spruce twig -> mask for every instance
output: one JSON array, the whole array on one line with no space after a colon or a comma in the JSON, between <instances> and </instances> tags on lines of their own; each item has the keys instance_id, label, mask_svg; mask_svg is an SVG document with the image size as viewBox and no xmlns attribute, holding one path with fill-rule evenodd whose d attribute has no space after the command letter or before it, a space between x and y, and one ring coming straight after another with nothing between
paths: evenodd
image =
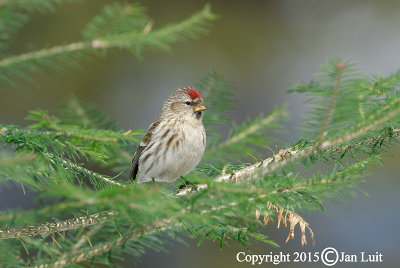
<instances>
[{"instance_id":1,"label":"spruce twig","mask_svg":"<svg viewBox=\"0 0 400 268\"><path fill-rule=\"evenodd\" d=\"M206 5L201 11L194 14L189 18L178 23L167 25L151 31L149 29L149 22L146 22L144 29L139 30L133 26L127 29L113 24L116 20L112 20L108 24L100 23L106 28L102 29L96 28L99 21L103 21L107 19L101 16L95 18L93 23L89 24L90 28L84 31L85 37L92 36L93 31L100 34L94 36L90 39L52 47L24 53L19 55L9 56L0 60L0 69L3 74L0 78L2 78L6 81L12 83L10 76L13 73L26 78L28 78L22 69L39 70L46 66L56 68L60 68L62 64L55 64L55 59L66 65L70 65L74 63L73 58L80 57L92 53L101 52L110 49L119 48L129 50L139 58L143 50L157 50L166 51L170 50L170 45L195 38L207 32L206 29L207 23L214 20L215 16L211 11L210 6ZM143 10L136 6L115 4L104 8L104 13L114 16L114 18L121 16L127 19L123 22L132 21L140 20L144 18ZM123 28L124 31L111 32L113 28Z\"/></svg>"},{"instance_id":2,"label":"spruce twig","mask_svg":"<svg viewBox=\"0 0 400 268\"><path fill-rule=\"evenodd\" d=\"M5 239L26 237L40 235L48 235L55 232L59 233L65 231L85 227L101 223L108 220L112 217L118 214L116 211L106 211L90 215L56 222L52 223L48 223L42 224L38 226L28 226L16 228L10 228L0 229L0 239Z\"/></svg>"},{"instance_id":3,"label":"spruce twig","mask_svg":"<svg viewBox=\"0 0 400 268\"><path fill-rule=\"evenodd\" d=\"M335 104L337 96L339 89L340 81L343 70L347 67L347 66L340 62L336 62L337 74L336 83L334 87L329 106L325 119L323 123L319 137L318 143L316 145L316 149L319 149L321 145L326 134L326 132Z\"/></svg>"},{"instance_id":4,"label":"spruce twig","mask_svg":"<svg viewBox=\"0 0 400 268\"><path fill-rule=\"evenodd\" d=\"M140 229L132 232L131 234L120 237L109 242L98 245L90 248L75 250L65 254L66 258L60 258L56 261L52 263L38 265L31 268L59 268L67 266L74 264L81 263L89 260L96 256L105 254L114 248L119 247L129 241L137 239L145 235L147 236L155 234L161 231L164 231L178 227L170 224L170 220L165 220L163 221L157 221L153 227L148 226L148 229Z\"/></svg>"},{"instance_id":5,"label":"spruce twig","mask_svg":"<svg viewBox=\"0 0 400 268\"><path fill-rule=\"evenodd\" d=\"M301 150L291 147L283 149L273 156L265 159L252 165L247 166L239 170L237 170L231 173L225 173L215 178L215 182L221 182L238 181L247 178L259 177L260 170L265 170L262 172L270 172L281 166L286 164L289 161L293 161L298 158L311 155L314 151L314 146L310 146ZM324 142L322 147L325 152L338 153L350 150L366 144L370 144L372 145L380 142L388 137L400 137L400 129L392 129L391 132L382 137L377 137L366 139L353 145L342 146L337 148L335 147L346 141L352 140L352 139L379 124L380 123L374 123L367 128L354 134L352 134L339 140L330 141ZM193 190L189 189L183 189L178 191L177 196L183 196L188 194ZM195 185L199 191L209 187L205 184ZM388 116L400 113L400 108L399 110Z\"/></svg>"},{"instance_id":6,"label":"spruce twig","mask_svg":"<svg viewBox=\"0 0 400 268\"><path fill-rule=\"evenodd\" d=\"M253 125L241 132L237 133L237 134L230 137L228 139L214 147L210 148L207 152L208 153L215 151L221 150L222 148L227 147L235 143L237 143L261 129L265 126L277 120L277 119L286 115L286 110L282 108L279 108L274 112L266 116L259 122Z\"/></svg>"}]
</instances>

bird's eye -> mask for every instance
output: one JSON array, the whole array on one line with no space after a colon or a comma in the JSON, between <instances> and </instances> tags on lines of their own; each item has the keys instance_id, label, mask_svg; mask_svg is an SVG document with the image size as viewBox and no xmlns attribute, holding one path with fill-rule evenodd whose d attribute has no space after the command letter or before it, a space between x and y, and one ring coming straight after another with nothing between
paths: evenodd
<instances>
[{"instance_id":1,"label":"bird's eye","mask_svg":"<svg viewBox=\"0 0 400 268\"><path fill-rule=\"evenodd\" d=\"M188 101L187 100L186 105L191 105L191 103L192 102Z\"/></svg>"}]
</instances>

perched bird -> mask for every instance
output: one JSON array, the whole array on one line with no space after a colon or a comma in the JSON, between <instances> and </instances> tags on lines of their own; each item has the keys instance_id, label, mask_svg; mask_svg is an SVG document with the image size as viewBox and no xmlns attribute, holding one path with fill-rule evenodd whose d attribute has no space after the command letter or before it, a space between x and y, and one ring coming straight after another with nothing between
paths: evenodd
<instances>
[{"instance_id":1,"label":"perched bird","mask_svg":"<svg viewBox=\"0 0 400 268\"><path fill-rule=\"evenodd\" d=\"M206 144L206 136L205 129L202 122L202 112L208 109L203 103L202 95L195 89L190 87L181 87L172 93L166 100L163 105L161 113L148 129L143 141L137 149L132 161L130 175L130 179L135 180L136 176L139 183L151 181L166 182L172 182L193 170L199 163L203 155Z\"/></svg>"}]
</instances>

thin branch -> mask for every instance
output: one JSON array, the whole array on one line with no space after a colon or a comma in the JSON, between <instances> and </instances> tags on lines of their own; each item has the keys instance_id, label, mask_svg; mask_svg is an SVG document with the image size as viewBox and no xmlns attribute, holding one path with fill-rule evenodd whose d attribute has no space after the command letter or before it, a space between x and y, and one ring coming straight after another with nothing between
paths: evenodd
<instances>
[{"instance_id":1,"label":"thin branch","mask_svg":"<svg viewBox=\"0 0 400 268\"><path fill-rule=\"evenodd\" d=\"M65 168L69 168L78 172L80 172L88 175L103 181L110 184L116 185L125 189L126 185L118 182L107 176L105 176L83 167L69 160L67 160L52 154L48 152L42 152L43 154L49 158L62 164Z\"/></svg>"},{"instance_id":2,"label":"thin branch","mask_svg":"<svg viewBox=\"0 0 400 268\"><path fill-rule=\"evenodd\" d=\"M285 227L287 227L287 221L289 221L290 227L290 231L288 236L286 240L286 244L290 239L294 239L294 227L299 224L301 231L301 246L307 244L305 229L309 230L311 236L311 240L313 245L315 245L314 234L308 222L305 221L301 216L294 212L290 210L279 207L275 205L268 201L266 205L266 209L269 213L265 212L263 216L264 216L264 225L267 225L271 216L270 213L271 211L275 211L277 215L278 222L277 227L279 229L281 220L283 222ZM200 215L212 212L219 211L231 207L235 207L239 205L236 201L230 203L227 205L222 205L208 209L201 210L199 213ZM260 219L260 211L256 209L255 213L256 219ZM257 199L263 199L267 197L267 194L262 194L257 197ZM247 199L248 202L252 202L256 200L256 198L252 197Z\"/></svg>"},{"instance_id":3,"label":"thin branch","mask_svg":"<svg viewBox=\"0 0 400 268\"><path fill-rule=\"evenodd\" d=\"M96 256L101 255L108 252L114 248L119 247L125 244L126 242L140 238L145 235L152 235L160 231L163 231L174 228L180 226L176 224L171 224L170 219L166 219L161 221L156 221L153 227L149 227L149 230L140 229L133 232L129 235L123 236L109 242L96 246L89 248L77 250L72 250L64 255L71 257L64 257L59 259L53 263L37 265L31 268L58 268L67 266L78 263L81 263L89 260Z\"/></svg>"},{"instance_id":4,"label":"thin branch","mask_svg":"<svg viewBox=\"0 0 400 268\"><path fill-rule=\"evenodd\" d=\"M59 250L55 247L49 247L46 241L43 241L39 239L35 239L30 237L27 237L23 239L28 245L32 245L38 248L40 248L48 250L50 254L53 253L58 254L56 255L61 254L60 250Z\"/></svg>"},{"instance_id":5,"label":"thin branch","mask_svg":"<svg viewBox=\"0 0 400 268\"><path fill-rule=\"evenodd\" d=\"M377 126L390 119L394 116L400 113L400 108L398 108L385 115L385 116L374 121L370 124L365 126L357 131L351 133L343 137L334 140L328 141L326 141L321 144L321 148L326 148L336 146L353 139L358 136L363 134Z\"/></svg>"},{"instance_id":6,"label":"thin branch","mask_svg":"<svg viewBox=\"0 0 400 268\"><path fill-rule=\"evenodd\" d=\"M287 243L290 239L294 239L294 230L297 223L300 227L301 233L301 245L303 246L307 244L306 235L306 229L308 229L311 237L312 245L315 245L314 234L308 222L305 221L301 216L294 212L289 210L284 209L272 204L271 202L267 202L267 207L268 211L274 210L277 214L278 223L277 224L277 228L279 229L281 221L285 225L283 226L287 227L287 222L289 222L289 234L285 242ZM270 217L269 213L264 213L264 225L268 224ZM259 212L256 211L256 217L258 218L260 217Z\"/></svg>"},{"instance_id":7,"label":"thin branch","mask_svg":"<svg viewBox=\"0 0 400 268\"><path fill-rule=\"evenodd\" d=\"M59 163L64 166L64 168L73 170L77 172L83 173L90 176L110 184L116 185L125 189L126 185L118 182L109 177L95 172L85 168L67 159L65 159L47 151L45 151L37 146L36 144L29 144L34 148L33 150L37 153L42 155L47 158ZM8 130L8 128L2 127L4 128L0 128L0 135L4 135Z\"/></svg>"},{"instance_id":8,"label":"thin branch","mask_svg":"<svg viewBox=\"0 0 400 268\"><path fill-rule=\"evenodd\" d=\"M341 171L337 171L335 174L335 179L329 179L315 180L307 181L303 183L295 185L289 186L291 187L281 189L277 189L269 193L270 194L286 193L297 192L295 191L310 189L310 186L315 185L321 185L332 184L343 181L344 180L349 178L345 176L342 176L346 174L342 169ZM368 160L362 160L364 161L357 162L345 169L352 169L350 168L365 167L367 163L368 165Z\"/></svg>"},{"instance_id":9,"label":"thin branch","mask_svg":"<svg viewBox=\"0 0 400 268\"><path fill-rule=\"evenodd\" d=\"M278 117L286 114L286 112L283 108L279 108L278 110L262 119L261 121L254 125L248 128L244 131L243 132L239 132L238 134L231 137L224 142L219 144L216 146L210 149L209 151L216 151L221 149L222 148L238 142L242 140L248 136L253 134L257 131L262 128L266 125L272 122L278 118Z\"/></svg>"},{"instance_id":10,"label":"thin branch","mask_svg":"<svg viewBox=\"0 0 400 268\"><path fill-rule=\"evenodd\" d=\"M27 130L28 135L29 134L33 133L35 134L49 136L57 136L74 137L92 141L107 142L118 142L119 140L118 138L114 137L97 137L92 135L84 134L79 133L79 131L65 131L55 126L51 126L53 127L58 131L44 131L36 129ZM6 131L13 130L12 128L5 127L1 127L3 128L0 128L0 135L4 135ZM116 134L128 137L131 133L132 131L128 132L128 131L124 133L114 132ZM107 131L111 133L111 130L107 130Z\"/></svg>"},{"instance_id":11,"label":"thin branch","mask_svg":"<svg viewBox=\"0 0 400 268\"><path fill-rule=\"evenodd\" d=\"M367 144L372 145L379 143L384 139L391 136L394 137L399 137L400 135L400 129L396 129L392 128L385 136L377 138L376 137L364 140L353 145L349 145L330 150L331 153L335 153L347 151Z\"/></svg>"},{"instance_id":12,"label":"thin branch","mask_svg":"<svg viewBox=\"0 0 400 268\"><path fill-rule=\"evenodd\" d=\"M122 246L128 241L137 239L143 236L152 235L158 232L172 229L181 226L177 223L173 223L173 218L168 218L158 221L151 227L148 226L144 229L137 230L129 235L120 237L112 241L93 247L79 250L74 246L73 250L67 253L64 253L63 256L53 263L38 265L33 268L46 268L51 267L58 268L67 266L73 264L81 263L89 260L96 256L105 254L114 248ZM301 230L301 237L302 245L306 244L305 229L309 229L313 244L315 243L314 239L314 235L309 225L304 219L294 212L276 207L269 202L265 205L267 210L275 210L278 216L278 229L281 221L282 221L286 227L288 221L290 225L290 231L286 243L290 238L294 238L294 227L299 223ZM200 214L204 214L213 211L221 210L230 206L236 206L237 202L233 202L226 206L226 205L200 211ZM179 213L184 214L191 209L189 208L185 208ZM256 198L250 198L249 201L254 201ZM265 198L265 196L261 196L258 198ZM263 224L268 224L265 220Z\"/></svg>"},{"instance_id":13,"label":"thin branch","mask_svg":"<svg viewBox=\"0 0 400 268\"><path fill-rule=\"evenodd\" d=\"M105 34L122 19L126 16L128 16L133 10L132 6L128 5L125 5L123 9L118 16L114 17L105 27L96 34L95 38L101 38L101 36Z\"/></svg>"},{"instance_id":14,"label":"thin branch","mask_svg":"<svg viewBox=\"0 0 400 268\"><path fill-rule=\"evenodd\" d=\"M221 182L238 181L246 177L251 176L257 174L262 170L267 170L271 171L271 170L275 169L276 165L277 164L284 161L288 159L294 159L304 155L308 155L310 150L311 152L313 148L312 146L308 148L300 151L292 147L280 150L278 153L273 156L262 161L258 162L254 164L232 172L227 174L225 173L215 178L215 182ZM184 189L179 191L176 195L181 196L186 195L193 190L189 189ZM207 184L196 185L197 190L202 190L208 188ZM275 165L272 164L275 163Z\"/></svg>"},{"instance_id":15,"label":"thin branch","mask_svg":"<svg viewBox=\"0 0 400 268\"><path fill-rule=\"evenodd\" d=\"M103 222L118 214L118 212L114 211L109 211L107 212L102 212L86 216L60 221L53 223L45 223L38 226L31 226L16 228L6 228L2 230L0 228L0 239L5 239L26 237L40 235L47 235L56 232L61 232L65 231L89 226Z\"/></svg>"},{"instance_id":16,"label":"thin branch","mask_svg":"<svg viewBox=\"0 0 400 268\"><path fill-rule=\"evenodd\" d=\"M263 174L270 172L290 161L294 161L296 159L310 155L314 152L314 146L310 146L300 151L294 147L282 149L275 155L254 164L228 174L223 173L223 174L215 178L215 182L225 182L242 180L247 177L259 174L260 170L263 170ZM400 129L392 129L390 133L387 133L384 137L367 139L356 144L344 146L337 148L332 148L352 139L359 135L349 135L340 139L324 142L322 145L323 150L333 153L343 152L367 144L374 144L381 141L389 136L398 137L400 136ZM189 194L193 189L188 188L180 190L177 194L177 196L183 196ZM207 188L207 184L196 185L197 190L203 190ZM368 130L369 130L379 124L370 124L372 125L362 131L356 132L361 134ZM395 114L400 113L400 108L395 110ZM389 117L393 115L390 113Z\"/></svg>"},{"instance_id":17,"label":"thin branch","mask_svg":"<svg viewBox=\"0 0 400 268\"><path fill-rule=\"evenodd\" d=\"M316 149L319 149L325 136L326 136L326 132L335 104L339 88L341 76L343 71L346 67L343 63L337 62L336 65L337 71L337 75L336 82L331 99L327 113L320 133L319 140L316 146Z\"/></svg>"},{"instance_id":18,"label":"thin branch","mask_svg":"<svg viewBox=\"0 0 400 268\"><path fill-rule=\"evenodd\" d=\"M90 230L87 234L88 238L89 237L93 235L99 231L103 227L104 223L105 222L102 222L98 224L90 229ZM82 236L78 241L72 248L72 250L78 250L87 240L88 239L84 236Z\"/></svg>"},{"instance_id":19,"label":"thin branch","mask_svg":"<svg viewBox=\"0 0 400 268\"><path fill-rule=\"evenodd\" d=\"M387 97L386 93L385 93L374 87L371 87L361 86L362 89L366 89L370 91L375 93L376 94L386 98Z\"/></svg>"},{"instance_id":20,"label":"thin branch","mask_svg":"<svg viewBox=\"0 0 400 268\"><path fill-rule=\"evenodd\" d=\"M63 1L57 0L47 0L43 1L31 0L25 1L27 0L0 0L0 7L6 5L15 6L22 9L26 9L27 11L31 11L26 7L36 7L36 9L41 11L45 10L42 8L52 7L54 3L55 4L59 4ZM69 0L70 3L73 0ZM80 0L74 0L78 2ZM67 2L69 1L65 1L63 2Z\"/></svg>"},{"instance_id":21,"label":"thin branch","mask_svg":"<svg viewBox=\"0 0 400 268\"><path fill-rule=\"evenodd\" d=\"M210 21L215 18L207 4L200 12L194 14L188 19L176 24L165 27L153 32L151 32L147 29L136 35L136 40L134 40L131 32L115 35L116 40L103 40L102 37L87 41L76 42L65 45L56 46L51 48L47 48L14 56L11 56L0 60L0 68L3 68L29 61L35 60L39 60L43 58L55 56L70 52L77 52L91 49L96 50L100 50L112 48L116 48L131 47L136 41L140 45L143 41L142 39L149 35L149 33L153 33L151 38L160 39L170 37L175 34L178 34L185 30L200 24L205 21ZM167 40L163 41L168 45L168 43L174 43L178 40Z\"/></svg>"},{"instance_id":22,"label":"thin branch","mask_svg":"<svg viewBox=\"0 0 400 268\"><path fill-rule=\"evenodd\" d=\"M95 141L106 142L118 142L118 138L110 137L98 137L87 135L80 134L76 132L72 131L62 131L54 132L50 131L46 131L41 133L44 135L48 135L53 136L53 135L57 136L74 137L80 138L82 139Z\"/></svg>"},{"instance_id":23,"label":"thin branch","mask_svg":"<svg viewBox=\"0 0 400 268\"><path fill-rule=\"evenodd\" d=\"M50 205L44 206L41 208L28 210L24 210L11 212L6 212L0 213L0 221L7 221L11 220L15 218L19 218L23 217L28 214L41 215L45 215L51 212L58 212L63 211L68 208L72 208L75 209L83 207L92 206L96 201L96 204L107 204L115 202L119 202L124 200L124 196L118 195L112 198L106 198L106 197L99 199L95 200L89 196L85 196L85 199L77 201L67 201L56 203Z\"/></svg>"},{"instance_id":24,"label":"thin branch","mask_svg":"<svg viewBox=\"0 0 400 268\"><path fill-rule=\"evenodd\" d=\"M104 42L100 42L100 40L92 40L94 41L77 42L66 45L57 46L50 48L43 49L18 55L19 56L13 56L0 60L0 68L2 68L28 61L58 55L63 53L70 52L80 51L91 48L96 49L109 47L111 45Z\"/></svg>"},{"instance_id":25,"label":"thin branch","mask_svg":"<svg viewBox=\"0 0 400 268\"><path fill-rule=\"evenodd\" d=\"M73 97L69 103L69 105L74 109L75 109L76 114L81 118L82 122L85 126L90 124L91 122L90 118L87 114L87 113L78 100L74 98ZM51 121L51 119L47 117L46 119L49 121Z\"/></svg>"}]
</instances>

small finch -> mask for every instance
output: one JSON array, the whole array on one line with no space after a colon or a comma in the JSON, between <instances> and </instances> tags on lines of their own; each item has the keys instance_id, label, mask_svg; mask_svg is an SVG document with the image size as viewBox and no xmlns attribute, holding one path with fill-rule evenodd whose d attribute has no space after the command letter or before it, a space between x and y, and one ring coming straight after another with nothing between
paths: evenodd
<instances>
[{"instance_id":1,"label":"small finch","mask_svg":"<svg viewBox=\"0 0 400 268\"><path fill-rule=\"evenodd\" d=\"M139 183L151 181L168 182L172 182L193 170L198 164L203 156L206 144L206 135L202 120L202 112L208 108L203 104L202 95L195 89L190 87L181 87L172 93L166 100L163 105L161 113L148 129L143 141L137 149L132 161L130 175L130 179L135 180L136 176Z\"/></svg>"}]
</instances>

